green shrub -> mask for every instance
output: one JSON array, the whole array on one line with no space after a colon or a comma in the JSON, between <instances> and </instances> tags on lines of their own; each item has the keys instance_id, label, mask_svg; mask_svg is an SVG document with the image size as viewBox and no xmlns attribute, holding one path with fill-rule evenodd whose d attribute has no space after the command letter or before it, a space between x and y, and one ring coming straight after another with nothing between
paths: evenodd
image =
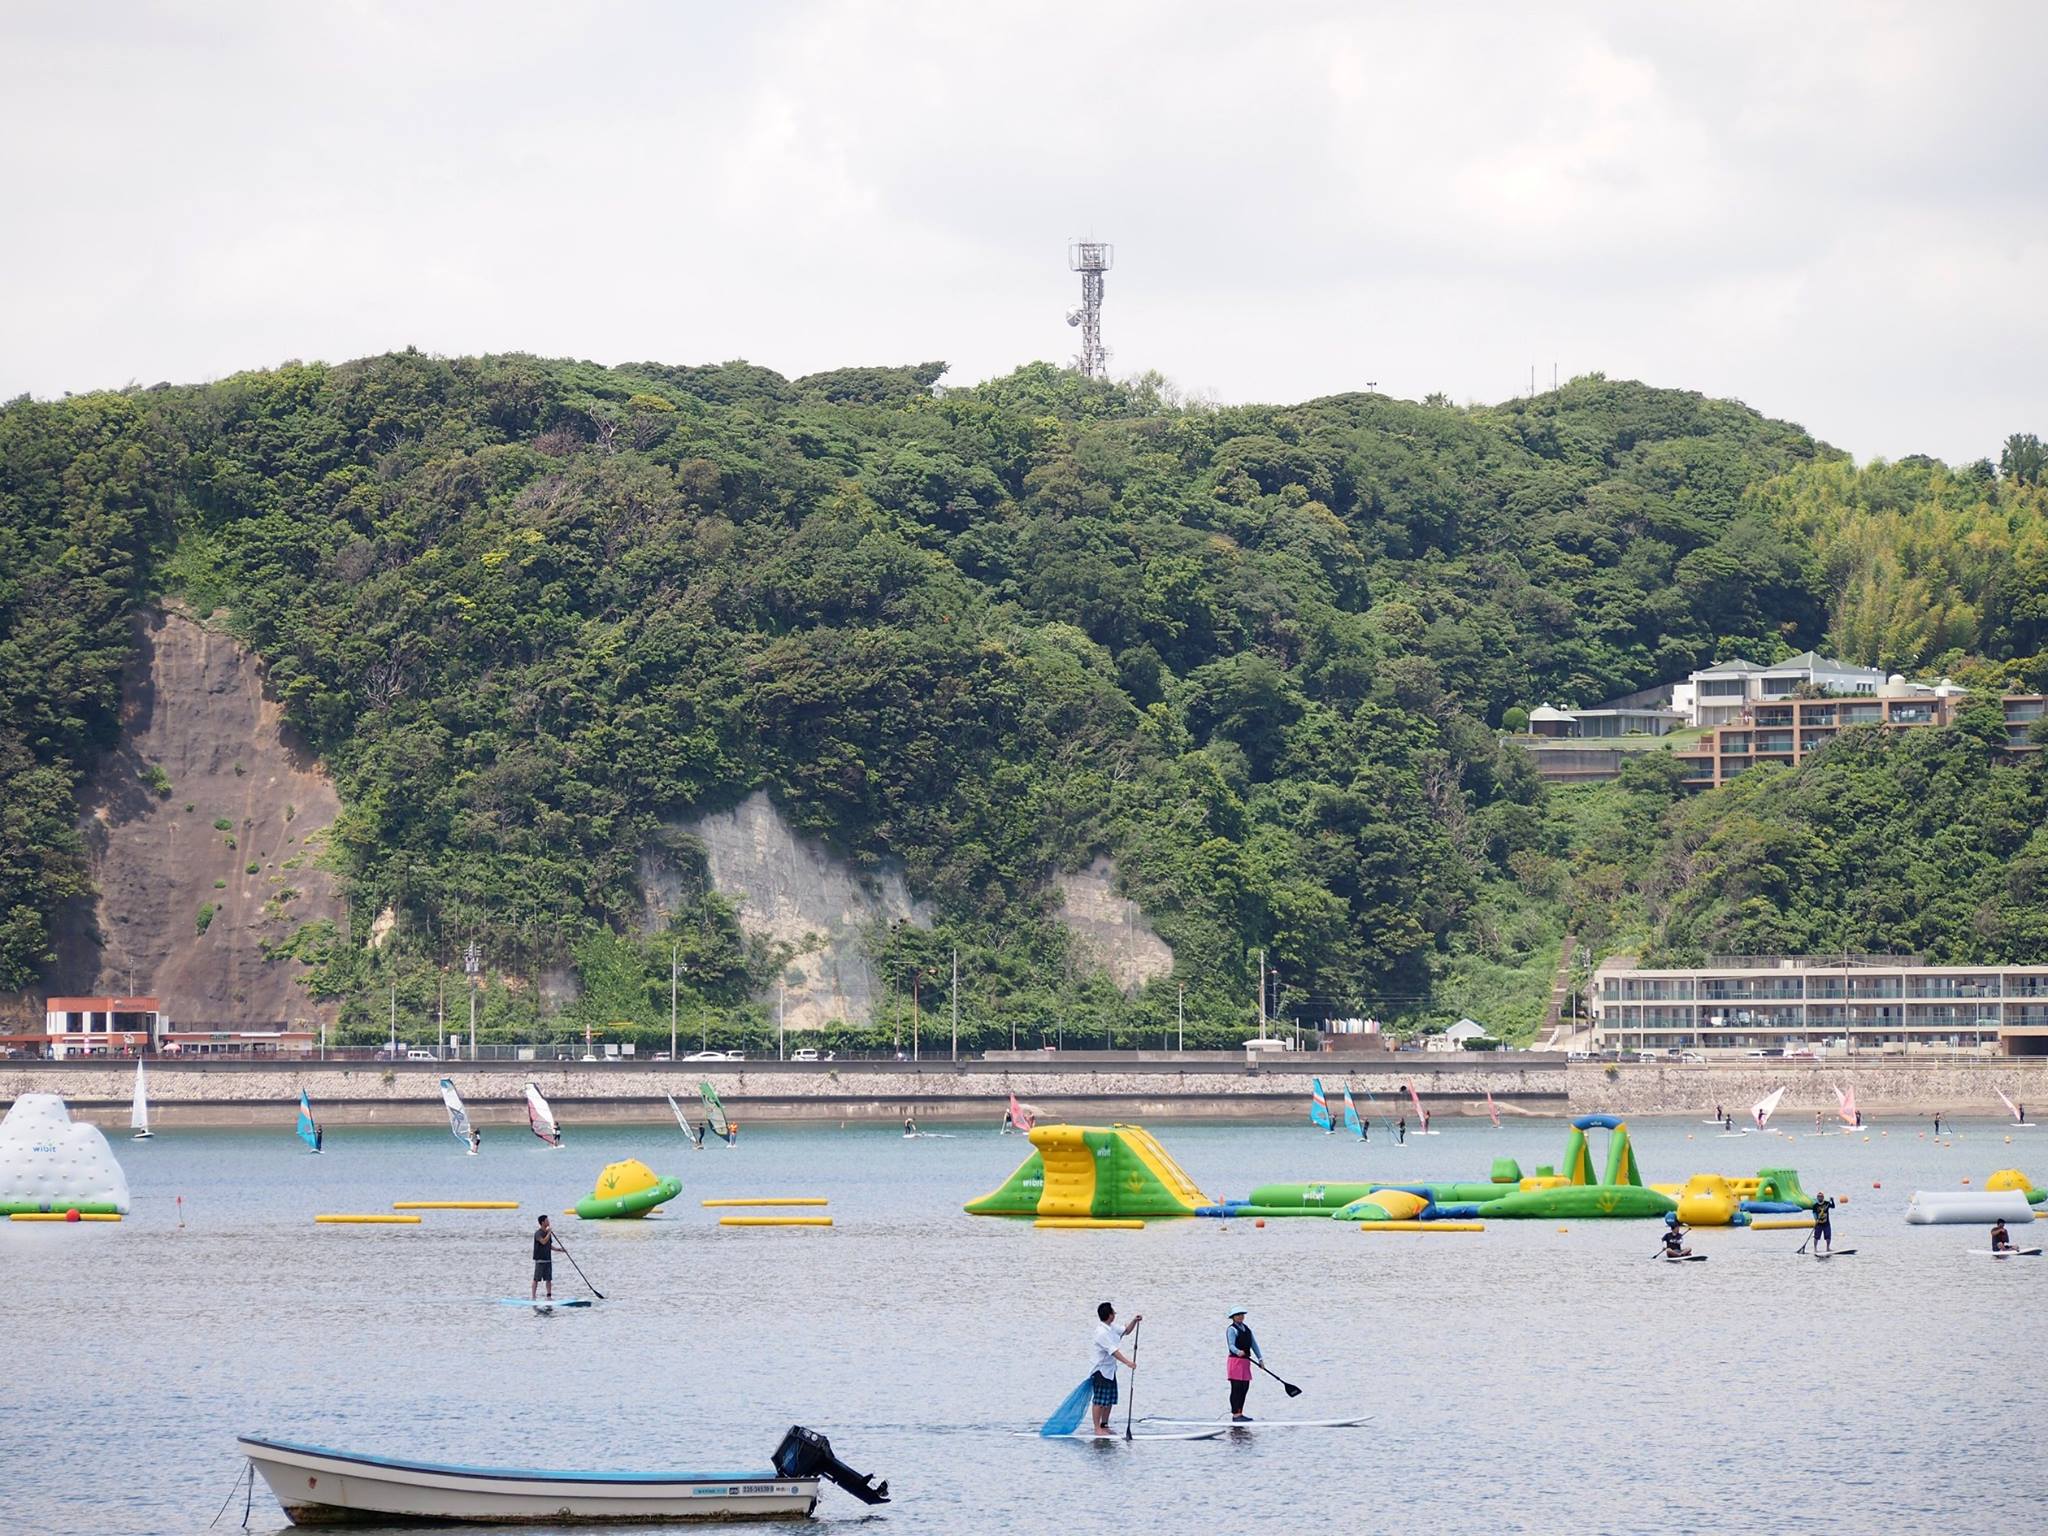
<instances>
[{"instance_id":1,"label":"green shrub","mask_svg":"<svg viewBox=\"0 0 2048 1536\"><path fill-rule=\"evenodd\" d=\"M226 832L232 830L234 824L229 818L221 817L214 821L213 826L215 830Z\"/></svg>"},{"instance_id":2,"label":"green shrub","mask_svg":"<svg viewBox=\"0 0 2048 1536\"><path fill-rule=\"evenodd\" d=\"M201 936L206 934L216 914L216 906L211 902L200 905L195 918L196 933Z\"/></svg>"}]
</instances>

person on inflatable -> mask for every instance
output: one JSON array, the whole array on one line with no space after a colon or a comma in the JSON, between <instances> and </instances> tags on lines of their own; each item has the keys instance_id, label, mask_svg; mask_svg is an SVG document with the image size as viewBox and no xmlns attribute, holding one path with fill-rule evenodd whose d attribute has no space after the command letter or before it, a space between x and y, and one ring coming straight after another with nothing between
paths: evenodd
<instances>
[{"instance_id":1,"label":"person on inflatable","mask_svg":"<svg viewBox=\"0 0 2048 1536\"><path fill-rule=\"evenodd\" d=\"M1812 1207L1814 1219L1812 1239L1814 1250L1818 1255L1824 1243L1831 1254L1832 1246L1831 1212L1837 1203L1821 1192L1816 1194Z\"/></svg>"},{"instance_id":2,"label":"person on inflatable","mask_svg":"<svg viewBox=\"0 0 2048 1536\"><path fill-rule=\"evenodd\" d=\"M1244 1410L1249 1389L1252 1382L1252 1364L1253 1360L1263 1361L1263 1357L1252 1331L1245 1321L1246 1311L1242 1308L1231 1311L1226 1332L1227 1363L1226 1368L1232 1422L1251 1422Z\"/></svg>"}]
</instances>

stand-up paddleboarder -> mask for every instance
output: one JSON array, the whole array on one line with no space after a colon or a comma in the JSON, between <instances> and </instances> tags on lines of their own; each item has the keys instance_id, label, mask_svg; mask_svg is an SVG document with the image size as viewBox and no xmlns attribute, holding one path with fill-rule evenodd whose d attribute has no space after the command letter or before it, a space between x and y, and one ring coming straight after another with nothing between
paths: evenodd
<instances>
[{"instance_id":1,"label":"stand-up paddleboarder","mask_svg":"<svg viewBox=\"0 0 2048 1536\"><path fill-rule=\"evenodd\" d=\"M1119 1330L1116 1325L1116 1314L1112 1303L1105 1301L1097 1306L1098 1323L1092 1338L1093 1363L1091 1404L1094 1429L1097 1435L1110 1435L1109 1412L1118 1401L1117 1368L1118 1363L1135 1368L1135 1360L1121 1352L1119 1345L1142 1321L1142 1315L1134 1315L1130 1323Z\"/></svg>"},{"instance_id":2,"label":"stand-up paddleboarder","mask_svg":"<svg viewBox=\"0 0 2048 1536\"><path fill-rule=\"evenodd\" d=\"M1227 1363L1226 1376L1229 1386L1230 1415L1233 1422L1249 1422L1249 1417L1244 1411L1249 1388L1252 1383L1252 1367L1255 1360L1262 1363L1263 1357L1252 1331L1245 1321L1246 1311L1241 1308L1231 1311L1226 1332Z\"/></svg>"},{"instance_id":3,"label":"stand-up paddleboarder","mask_svg":"<svg viewBox=\"0 0 2048 1536\"><path fill-rule=\"evenodd\" d=\"M546 1284L546 1299L552 1300L552 1253L562 1248L546 1214L541 1214L532 1240L533 1254L533 1275L529 1299L538 1299L539 1286Z\"/></svg>"}]
</instances>

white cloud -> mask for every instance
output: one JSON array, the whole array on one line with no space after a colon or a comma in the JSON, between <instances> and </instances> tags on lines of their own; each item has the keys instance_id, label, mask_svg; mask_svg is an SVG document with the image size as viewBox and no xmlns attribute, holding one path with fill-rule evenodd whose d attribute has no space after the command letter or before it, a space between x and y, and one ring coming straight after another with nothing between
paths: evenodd
<instances>
[{"instance_id":1,"label":"white cloud","mask_svg":"<svg viewBox=\"0 0 2048 1536\"><path fill-rule=\"evenodd\" d=\"M340 358L399 345L695 361L744 356L791 373L866 361L950 358L956 382L1072 351L1065 241L1091 231L1118 243L1106 324L1120 370L1154 366L1225 399L1295 399L1364 386L1499 399L1557 364L1736 395L1863 454L1978 456L2014 428L2048 429L2038 369L2048 113L2036 79L2048 15L2035 5L1399 6L1133 3L1002 8L920 3L651 4L13 5L0 10L0 124L13 152L0 271L0 394L211 376L292 356Z\"/></svg>"}]
</instances>

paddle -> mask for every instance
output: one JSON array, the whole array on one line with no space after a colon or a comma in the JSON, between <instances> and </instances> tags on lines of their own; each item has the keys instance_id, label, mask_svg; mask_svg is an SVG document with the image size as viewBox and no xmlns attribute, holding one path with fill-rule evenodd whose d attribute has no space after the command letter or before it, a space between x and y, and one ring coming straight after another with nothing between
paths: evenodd
<instances>
[{"instance_id":1,"label":"paddle","mask_svg":"<svg viewBox=\"0 0 2048 1536\"><path fill-rule=\"evenodd\" d=\"M1127 1408L1127 1416L1126 1429L1124 1438L1128 1441L1133 1438L1132 1426L1135 1402L1135 1383L1141 1319L1134 1323L1132 1329L1131 1376L1131 1396Z\"/></svg>"},{"instance_id":2,"label":"paddle","mask_svg":"<svg viewBox=\"0 0 2048 1536\"><path fill-rule=\"evenodd\" d=\"M1251 1363L1258 1369L1268 1375L1281 1384L1290 1399L1302 1395L1303 1388L1286 1381L1268 1368L1261 1362L1255 1359Z\"/></svg>"},{"instance_id":3,"label":"paddle","mask_svg":"<svg viewBox=\"0 0 2048 1536\"><path fill-rule=\"evenodd\" d=\"M603 1293L597 1289L584 1273L564 1245L556 1238L555 1243L556 1247L569 1261L586 1286L597 1299L606 1299Z\"/></svg>"}]
</instances>

